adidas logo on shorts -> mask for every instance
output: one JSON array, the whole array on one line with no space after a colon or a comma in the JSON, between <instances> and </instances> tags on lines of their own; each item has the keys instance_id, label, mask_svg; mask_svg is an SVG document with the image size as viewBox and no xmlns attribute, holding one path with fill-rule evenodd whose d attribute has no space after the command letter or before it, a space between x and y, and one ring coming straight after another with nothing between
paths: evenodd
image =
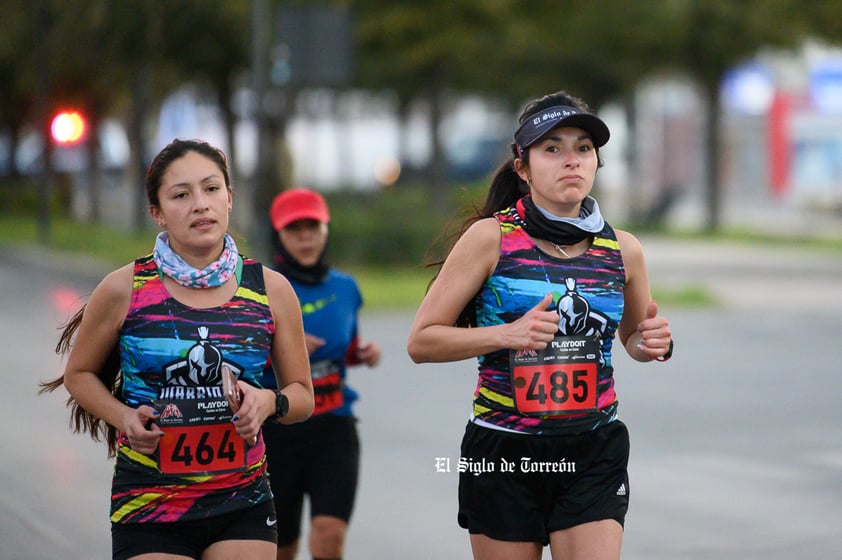
<instances>
[{"instance_id":1,"label":"adidas logo on shorts","mask_svg":"<svg viewBox=\"0 0 842 560\"><path fill-rule=\"evenodd\" d=\"M621 483L621 484L616 493L616 495L621 496L625 496L627 495L627 491L625 483Z\"/></svg>"}]
</instances>

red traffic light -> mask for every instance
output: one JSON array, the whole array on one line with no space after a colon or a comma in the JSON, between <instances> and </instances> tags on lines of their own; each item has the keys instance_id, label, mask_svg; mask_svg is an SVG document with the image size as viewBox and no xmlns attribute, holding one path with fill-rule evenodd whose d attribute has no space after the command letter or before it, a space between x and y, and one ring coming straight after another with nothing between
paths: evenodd
<instances>
[{"instance_id":1,"label":"red traffic light","mask_svg":"<svg viewBox=\"0 0 842 560\"><path fill-rule=\"evenodd\" d=\"M87 129L86 121L80 112L74 110L58 112L52 120L50 129L53 140L60 144L74 144L79 142L83 139Z\"/></svg>"}]
</instances>

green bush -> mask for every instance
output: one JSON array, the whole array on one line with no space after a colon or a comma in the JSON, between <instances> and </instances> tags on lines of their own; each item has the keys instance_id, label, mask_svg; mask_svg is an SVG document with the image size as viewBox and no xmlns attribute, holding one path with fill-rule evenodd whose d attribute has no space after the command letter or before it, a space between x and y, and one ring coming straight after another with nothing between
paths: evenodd
<instances>
[{"instance_id":1,"label":"green bush","mask_svg":"<svg viewBox=\"0 0 842 560\"><path fill-rule=\"evenodd\" d=\"M34 180L24 178L16 180L8 180L0 181L0 215L6 216L23 214L28 215L35 216L37 212L38 202L38 185Z\"/></svg>"},{"instance_id":2,"label":"green bush","mask_svg":"<svg viewBox=\"0 0 842 560\"><path fill-rule=\"evenodd\" d=\"M37 178L27 177L13 178L6 178L0 179L0 216L6 217L37 216L40 196L39 190L41 185ZM57 174L49 194L49 204L51 216L67 216L69 209L69 201L70 179L68 175Z\"/></svg>"},{"instance_id":3,"label":"green bush","mask_svg":"<svg viewBox=\"0 0 842 560\"><path fill-rule=\"evenodd\" d=\"M329 253L331 261L339 265L412 266L425 264L430 258L428 251L439 240L446 229L459 221L464 213L464 206L457 201L446 205L453 210L449 213L433 202L431 190L418 186L399 186L372 192L343 191L325 194L331 209L331 235ZM452 199L463 198L456 193L463 192L455 189L451 191Z\"/></svg>"},{"instance_id":4,"label":"green bush","mask_svg":"<svg viewBox=\"0 0 842 560\"><path fill-rule=\"evenodd\" d=\"M446 205L434 205L431 191L423 186L395 187L376 192L343 191L326 194L332 215L330 258L332 264L355 275L360 283L368 309L416 309L435 270L424 269L424 264L443 255L441 251L446 247L447 232L453 232L475 205L482 205L487 185L477 184L453 187ZM152 238L151 232L132 233L106 226L76 222L55 209L61 203L57 195L51 202L51 214L48 248L62 252L88 255L112 266L120 266L151 250ZM37 183L0 180L0 243L20 247L40 245L37 219ZM703 286L685 286L670 290L652 288L661 304L697 306L717 305L715 299ZM252 254L245 240L240 248L247 254ZM431 246L435 252L427 254Z\"/></svg>"}]
</instances>

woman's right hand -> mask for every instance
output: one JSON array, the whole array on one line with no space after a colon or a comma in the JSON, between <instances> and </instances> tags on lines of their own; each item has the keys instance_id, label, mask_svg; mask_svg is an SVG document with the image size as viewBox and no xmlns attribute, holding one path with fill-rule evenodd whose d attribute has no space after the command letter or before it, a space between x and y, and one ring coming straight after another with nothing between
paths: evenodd
<instances>
[{"instance_id":1,"label":"woman's right hand","mask_svg":"<svg viewBox=\"0 0 842 560\"><path fill-rule=\"evenodd\" d=\"M152 455L157 448L159 442L164 433L154 421L158 415L153 407L146 405L142 405L136 409L129 409L124 416L124 429L132 449L138 452L148 455Z\"/></svg>"},{"instance_id":2,"label":"woman's right hand","mask_svg":"<svg viewBox=\"0 0 842 560\"><path fill-rule=\"evenodd\" d=\"M508 325L506 336L507 342L506 347L510 349L521 349L542 350L552 341L558 330L559 314L555 311L546 310L552 304L553 296L549 292L540 302L518 319Z\"/></svg>"}]
</instances>

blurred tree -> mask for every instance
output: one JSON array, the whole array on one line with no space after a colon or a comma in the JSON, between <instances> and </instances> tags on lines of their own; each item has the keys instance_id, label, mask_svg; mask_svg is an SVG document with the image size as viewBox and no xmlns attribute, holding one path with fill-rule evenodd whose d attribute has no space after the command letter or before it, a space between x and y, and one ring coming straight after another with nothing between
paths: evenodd
<instances>
[{"instance_id":1,"label":"blurred tree","mask_svg":"<svg viewBox=\"0 0 842 560\"><path fill-rule=\"evenodd\" d=\"M250 71L252 39L251 19L254 2L231 0L204 2L192 0L171 0L165 4L166 16L162 24L162 47L164 55L170 61L178 83L191 83L214 96L222 114L226 137L225 148L230 164L231 179L238 193L238 209L246 211L248 231L244 231L252 240L261 239L261 229L253 216L263 213L271 199L270 195L262 192L262 185L278 185L277 176L245 185L240 179L238 166L239 156L235 133L238 116L235 104L235 94L238 87L250 86L247 80ZM265 173L270 173L276 168L268 165ZM253 243L254 251L260 251L259 243Z\"/></svg>"},{"instance_id":2,"label":"blurred tree","mask_svg":"<svg viewBox=\"0 0 842 560\"><path fill-rule=\"evenodd\" d=\"M163 54L172 64L172 71L177 73L177 81L182 82L190 81L206 87L216 95L218 105L222 111L227 139L227 154L232 162L237 161L236 144L234 137L236 118L234 106L234 93L239 77L249 70L250 54L249 23L250 10L249 3L241 0L227 0L219 2L198 2L194 0L171 0L164 3L166 14L162 22L162 40ZM236 177L236 166L232 166L232 174Z\"/></svg>"},{"instance_id":3,"label":"blurred tree","mask_svg":"<svg viewBox=\"0 0 842 560\"><path fill-rule=\"evenodd\" d=\"M838 45L842 40L842 3L837 0L815 0L809 4L809 8L802 6L800 34L807 36L812 36Z\"/></svg>"},{"instance_id":4,"label":"blurred tree","mask_svg":"<svg viewBox=\"0 0 842 560\"><path fill-rule=\"evenodd\" d=\"M48 38L42 38L50 55L50 94L54 110L72 108L80 111L86 118L89 130L84 143L89 164L87 185L89 192L89 214L92 221L97 222L101 219L101 194L102 176L99 165L101 140L99 135L102 122L124 89L118 87L125 82L122 65L112 63L108 59L112 52L106 47L114 29L105 0L85 2L50 0L49 5L52 24Z\"/></svg>"},{"instance_id":5,"label":"blurred tree","mask_svg":"<svg viewBox=\"0 0 842 560\"><path fill-rule=\"evenodd\" d=\"M100 125L106 116L126 105L127 99L132 99L145 92L148 86L142 66L157 64L147 47L148 39L147 24L155 19L144 8L146 3L154 9L155 2L92 0L43 0L50 26L47 33L33 34L39 45L49 53L46 69L42 70L47 76L51 110L72 106L84 113L90 125L90 134L86 142L91 173L88 181L91 201L90 213L95 222L99 218L101 209L99 197L101 180L99 167ZM30 87L26 77L34 70L24 46L18 50L17 67L21 76L12 82L14 87ZM139 162L136 169L141 170L144 160L142 134L130 134L133 156ZM145 203L136 211L138 228L143 226L145 218ZM130 130L142 130L145 112L128 121L138 123L138 127L130 126ZM32 122L44 117L27 114L26 118ZM16 0L3 0L7 4Z\"/></svg>"},{"instance_id":6,"label":"blurred tree","mask_svg":"<svg viewBox=\"0 0 842 560\"><path fill-rule=\"evenodd\" d=\"M83 111L91 125L91 135L87 143L92 172L89 183L91 198L90 214L96 221L100 214L99 196L101 177L96 162L100 160L98 134L103 118L115 111L126 110L135 179L140 186L149 160L147 135L149 116L165 95L186 81L203 83L216 93L225 119L230 157L234 159L233 83L236 74L248 69L248 4L233 0L221 3L155 0L46 0L51 26L49 35L40 38L49 53L49 87L51 104L75 107ZM0 106L0 117L13 132L34 118L27 106L30 101L33 78L32 48L22 48L37 38L22 0L2 0L5 21L9 22L10 33L0 36L0 77L9 73L12 87L3 89ZM143 229L147 225L145 192L138 187L134 212L136 229Z\"/></svg>"},{"instance_id":7,"label":"blurred tree","mask_svg":"<svg viewBox=\"0 0 842 560\"><path fill-rule=\"evenodd\" d=\"M652 70L652 63L666 47L664 36L656 31L668 24L661 2L629 2L625 0L603 0L597 4L582 0L573 0L561 6L558 2L547 0L534 0L528 4L520 3L519 8L507 22L496 47L501 52L498 63L501 71L488 75L494 81L487 84L517 101L564 89L586 100L595 108L633 88L640 78Z\"/></svg>"},{"instance_id":8,"label":"blurred tree","mask_svg":"<svg viewBox=\"0 0 842 560\"><path fill-rule=\"evenodd\" d=\"M0 5L3 21L3 30L0 34L0 82L3 86L0 90L0 131L8 134L10 144L8 154L10 166L9 171L15 178L19 173L15 156L23 128L27 125L31 126L38 122L35 112L33 91L35 91L38 71L35 56L38 37L36 17L38 10L33 10L30 2L26 0L1 0Z\"/></svg>"},{"instance_id":9,"label":"blurred tree","mask_svg":"<svg viewBox=\"0 0 842 560\"><path fill-rule=\"evenodd\" d=\"M810 27L805 23L812 6L793 0L645 0L603 0L598 3L574 0L561 4L551 0L533 0L528 3L500 0L484 2L435 0L396 3L389 0L367 0L360 3L359 41L361 52L360 82L366 86L395 89L405 104L423 94L434 105L444 91L473 91L517 102L563 88L586 99L595 109L610 99L627 99L642 78L658 73L679 72L697 79L709 105L707 120L707 228L718 229L721 200L718 168L720 107L718 87L726 70L765 47L791 47L808 35ZM827 1L820 6L830 16L835 15L837 3ZM441 170L440 146L431 162L434 170ZM440 111L432 110L433 127ZM633 118L633 103L626 104Z\"/></svg>"},{"instance_id":10,"label":"blurred tree","mask_svg":"<svg viewBox=\"0 0 842 560\"><path fill-rule=\"evenodd\" d=\"M142 184L149 158L148 148L149 144L147 131L154 109L176 81L173 69L174 63L165 56L162 44L163 32L162 25L166 18L176 15L167 11L168 2L164 0L122 0L118 2L98 0L102 30L103 65L112 73L112 98L127 110L128 137L132 155L132 168L129 173L131 184L138 185L134 192L133 224L136 231L141 231L148 226L147 202Z\"/></svg>"},{"instance_id":11,"label":"blurred tree","mask_svg":"<svg viewBox=\"0 0 842 560\"><path fill-rule=\"evenodd\" d=\"M803 24L810 7L794 0L676 0L628 2L624 0L603 0L597 4L580 0L567 3L563 8L548 0L538 0L529 4L530 9L522 14L513 28L516 40L512 43L517 51L533 54L524 55L523 83L540 91L550 91L554 88L541 77L543 73L563 83L565 88L583 96L596 108L609 99L626 97L643 78L661 73L678 73L687 75L697 81L706 99L706 227L710 230L718 230L721 211L721 190L719 168L721 137L720 84L726 71L766 47L792 47L809 35L810 27ZM634 129L634 103L625 105ZM630 164L637 160L633 154L629 154ZM546 72L549 67L558 72Z\"/></svg>"},{"instance_id":12,"label":"blurred tree","mask_svg":"<svg viewBox=\"0 0 842 560\"><path fill-rule=\"evenodd\" d=\"M371 89L388 89L396 92L404 119L411 102L424 101L429 108L429 123L432 142L432 156L428 167L427 178L434 192L443 192L446 186L446 170L442 144L438 132L448 94L487 91L489 81L487 75L506 71L497 65L506 24L519 4L516 0L489 0L482 2L459 0L416 0L398 3L391 0L365 0L355 3L358 17L357 39L359 51L358 84ZM433 198L446 205L448 199L444 196L437 196Z\"/></svg>"},{"instance_id":13,"label":"blurred tree","mask_svg":"<svg viewBox=\"0 0 842 560\"><path fill-rule=\"evenodd\" d=\"M395 90L403 110L419 100L430 106L433 152L429 184L443 193L445 165L437 126L452 95L478 93L515 106L531 97L564 88L588 100L596 109L609 99L625 99L641 78L660 72L683 72L695 77L706 93L710 109L708 121L708 228L718 228L720 195L717 166L719 147L719 85L724 71L766 46L788 47L811 34L838 40L842 34L841 3L831 0L804 3L797 0L614 0L588 1L512 0L360 0L335 2L354 6L357 24L357 84L365 88ZM78 99L94 126L107 113L128 108L135 173L142 175L149 154L144 154L146 121L164 95L186 80L202 82L217 92L229 132L229 151L237 150L233 140L232 83L248 65L250 3L238 0L209 3L186 0L45 0L53 27L47 38L38 36L28 1L0 0L4 31L0 36L0 128L10 131L13 144L24 124L35 122L32 93L38 78L34 56L36 41L46 40L50 54L49 74L53 99ZM145 203L138 193L137 227L146 223Z\"/></svg>"},{"instance_id":14,"label":"blurred tree","mask_svg":"<svg viewBox=\"0 0 842 560\"><path fill-rule=\"evenodd\" d=\"M506 59L502 65L512 69L511 73L496 73L500 80L508 80L512 99L530 99L538 95L563 89L586 100L595 111L610 101L620 102L625 108L628 124L633 131L636 127L635 87L643 78L662 71L664 54L673 46L671 35L661 32L671 26L669 12L663 9L662 2L647 1L603 0L597 4L580 0L570 1L561 9L556 1L534 0L527 10L520 10L507 26ZM628 182L633 190L636 186L639 160L634 142L629 142L623 155L629 170Z\"/></svg>"},{"instance_id":15,"label":"blurred tree","mask_svg":"<svg viewBox=\"0 0 842 560\"><path fill-rule=\"evenodd\" d=\"M709 231L715 231L720 227L722 189L720 181L721 119L720 88L725 72L734 65L752 56L765 47L792 47L805 38L806 30L803 25L807 7L796 0L670 0L665 6L672 18L672 25L665 31L674 47L662 54L661 65L673 65L695 77L701 85L708 104L706 115L706 181L707 215L706 226Z\"/></svg>"},{"instance_id":16,"label":"blurred tree","mask_svg":"<svg viewBox=\"0 0 842 560\"><path fill-rule=\"evenodd\" d=\"M549 0L533 0L527 4L511 0L496 0L480 3L467 0L420 1L396 3L388 0L369 0L357 3L359 14L358 38L360 51L359 82L366 87L395 90L404 109L420 98L430 105L433 154L428 175L434 188L442 189L445 183L442 147L437 132L447 94L478 93L497 100L514 110L528 99L563 89L587 99L595 109L609 99L621 97L632 90L639 79L652 69L652 63L670 46L658 31L669 24L660 2L628 2L624 0L604 0L597 5L581 0L560 4Z\"/></svg>"}]
</instances>

